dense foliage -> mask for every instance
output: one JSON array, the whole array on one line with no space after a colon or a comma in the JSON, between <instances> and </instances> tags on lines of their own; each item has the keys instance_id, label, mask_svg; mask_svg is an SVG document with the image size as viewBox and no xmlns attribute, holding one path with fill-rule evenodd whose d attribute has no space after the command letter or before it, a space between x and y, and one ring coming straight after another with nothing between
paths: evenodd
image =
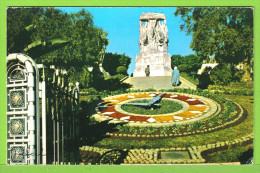
<instances>
[{"instance_id":1,"label":"dense foliage","mask_svg":"<svg viewBox=\"0 0 260 173\"><path fill-rule=\"evenodd\" d=\"M191 48L200 56L206 58L209 56L214 56L217 62L222 63L238 64L240 62L245 61L250 62L253 55L253 8L217 8L213 7L207 8L186 8L180 7L175 11L175 16L180 15L184 23L180 26L181 30L187 31L187 34L192 34L192 41Z\"/></svg>"},{"instance_id":2,"label":"dense foliage","mask_svg":"<svg viewBox=\"0 0 260 173\"><path fill-rule=\"evenodd\" d=\"M117 74L120 74L127 75L127 68L123 66L119 66L117 69Z\"/></svg>"},{"instance_id":3,"label":"dense foliage","mask_svg":"<svg viewBox=\"0 0 260 173\"><path fill-rule=\"evenodd\" d=\"M102 81L103 77L100 73L99 66L102 62L102 55L104 55L105 47L108 43L107 34L102 28L98 28L94 26L93 17L91 14L83 9L79 12L68 14L58 9L52 8L8 8L7 13L7 31L8 53L18 53L20 52L25 53L32 57L37 63L43 63L46 65L55 65L68 71L70 75L70 81L74 82L78 80L83 87L94 84L99 85L94 81ZM95 67L91 73L88 69L88 67ZM28 48L35 48L32 50L28 51Z\"/></svg>"},{"instance_id":4,"label":"dense foliage","mask_svg":"<svg viewBox=\"0 0 260 173\"><path fill-rule=\"evenodd\" d=\"M126 54L109 53L105 53L104 61L103 62L103 66L106 71L109 72L110 75L122 74L126 74L127 73L122 73L122 68L122 67L125 67L127 70L131 62L131 58L125 55ZM118 71L117 72L118 67L120 67L121 69Z\"/></svg>"},{"instance_id":5,"label":"dense foliage","mask_svg":"<svg viewBox=\"0 0 260 173\"><path fill-rule=\"evenodd\" d=\"M192 55L185 56L177 55L173 55L171 58L171 65L173 70L174 66L177 66L178 68L181 72L185 72L189 73L194 72L196 73L201 66L202 65L202 61L200 57L190 54Z\"/></svg>"},{"instance_id":6,"label":"dense foliage","mask_svg":"<svg viewBox=\"0 0 260 173\"><path fill-rule=\"evenodd\" d=\"M31 25L38 19L39 19L43 12L43 9L39 8L8 8L7 11L7 49L8 53L14 53L21 52L25 47L31 43L31 38L30 40L31 32L31 31L34 27Z\"/></svg>"},{"instance_id":7,"label":"dense foliage","mask_svg":"<svg viewBox=\"0 0 260 173\"><path fill-rule=\"evenodd\" d=\"M228 66L224 64L220 64L217 66L211 71L210 76L211 81L215 82L213 83L215 84L219 84L226 85L230 83L232 79L232 77L231 68Z\"/></svg>"},{"instance_id":8,"label":"dense foliage","mask_svg":"<svg viewBox=\"0 0 260 173\"><path fill-rule=\"evenodd\" d=\"M231 69L231 76L235 75L235 66L240 63L244 63L244 69L247 71L244 75L244 80L248 80L250 77L250 70L252 69L253 65L252 61L253 57L253 8L225 8L227 7L219 8L214 7L204 8L189 8L179 7L174 14L176 16L180 15L183 22L180 27L180 29L192 35L192 42L190 47L195 51L198 56L205 60L209 57L214 57L217 63L224 64L228 64ZM221 83L229 83L229 81L221 81ZM217 73L221 73L220 71Z\"/></svg>"}]
</instances>

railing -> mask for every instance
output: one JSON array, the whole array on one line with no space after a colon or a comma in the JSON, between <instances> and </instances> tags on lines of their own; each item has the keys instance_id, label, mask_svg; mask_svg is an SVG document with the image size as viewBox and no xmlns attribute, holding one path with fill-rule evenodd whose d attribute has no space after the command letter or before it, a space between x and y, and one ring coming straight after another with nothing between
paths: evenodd
<instances>
[{"instance_id":1,"label":"railing","mask_svg":"<svg viewBox=\"0 0 260 173\"><path fill-rule=\"evenodd\" d=\"M78 148L78 121L79 99L79 87L77 82L75 86L68 82L68 76L66 71L61 69L57 69L53 66L51 66L49 71L53 74L52 78L45 79L45 75L42 75L42 82L46 84L46 100L45 104L43 99L42 102L42 109L46 104L46 129L43 128L42 132L46 131L46 138L47 136L46 144L46 148L42 151L47 150L48 156L47 154L46 163L43 159L43 164L47 163L51 164L53 162L67 162L72 161L74 162L76 158L73 156L78 152L74 150ZM44 67L42 71L44 72Z\"/></svg>"}]
</instances>

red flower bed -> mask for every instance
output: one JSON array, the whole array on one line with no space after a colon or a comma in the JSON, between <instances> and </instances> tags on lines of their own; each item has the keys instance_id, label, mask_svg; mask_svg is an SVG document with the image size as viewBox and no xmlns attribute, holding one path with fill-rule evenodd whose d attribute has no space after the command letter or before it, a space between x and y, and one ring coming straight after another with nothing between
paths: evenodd
<instances>
[{"instance_id":1,"label":"red flower bed","mask_svg":"<svg viewBox=\"0 0 260 173\"><path fill-rule=\"evenodd\" d=\"M109 116L114 118L119 119L125 116L128 116L117 112L113 114L110 114Z\"/></svg>"},{"instance_id":2,"label":"red flower bed","mask_svg":"<svg viewBox=\"0 0 260 173\"><path fill-rule=\"evenodd\" d=\"M130 121L146 121L151 117L139 116L130 116L129 122Z\"/></svg>"},{"instance_id":3,"label":"red flower bed","mask_svg":"<svg viewBox=\"0 0 260 173\"><path fill-rule=\"evenodd\" d=\"M179 96L175 97L177 99L183 101L187 101L185 100L190 99L190 97L178 95Z\"/></svg>"}]
</instances>

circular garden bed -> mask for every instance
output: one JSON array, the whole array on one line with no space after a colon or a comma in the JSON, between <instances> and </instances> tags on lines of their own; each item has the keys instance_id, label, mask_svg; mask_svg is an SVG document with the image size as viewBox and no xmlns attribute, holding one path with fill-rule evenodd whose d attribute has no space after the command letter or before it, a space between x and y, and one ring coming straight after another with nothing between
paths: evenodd
<instances>
[{"instance_id":1,"label":"circular garden bed","mask_svg":"<svg viewBox=\"0 0 260 173\"><path fill-rule=\"evenodd\" d=\"M118 123L116 132L108 133L108 135L118 138L147 138L176 137L186 135L191 135L201 133L205 133L222 129L238 121L246 113L241 106L229 100L212 95L207 93L207 97L182 93L170 92L165 93L161 102L162 107L147 111L149 113L142 113L136 108L125 109L124 104L133 101L140 101L149 100L158 95L160 93L150 92L145 93L139 93L125 94L104 98L104 102L100 103L98 108L96 108L97 114L93 115L94 118L99 121L110 120L110 123ZM167 109L162 110L158 113L159 109L162 109L164 100L181 105L181 107L173 108L174 111Z\"/></svg>"},{"instance_id":2,"label":"circular garden bed","mask_svg":"<svg viewBox=\"0 0 260 173\"><path fill-rule=\"evenodd\" d=\"M228 96L224 95L223 97L203 91L191 90L186 91L166 92L161 101L168 100L181 104L181 108L164 112L154 113L148 113L132 112L123 108L124 104L137 100L152 99L161 93L153 92L144 92L123 94L107 97L96 108L97 113L93 117L98 121L102 121L102 123L95 122L99 124L109 125L112 129L106 130L106 135L99 141L94 144L90 143L83 147L80 151L89 152L85 158L85 156L81 159L92 158L91 153L100 153L100 163L107 164L119 163L112 160L121 160L121 163L130 164L148 164L177 163L200 163L208 161L207 156L213 150L223 150L252 143L253 138L252 129L252 113L251 109L252 103L247 102L252 98L247 97L246 99L235 96ZM171 154L176 151L178 155L183 151L188 152L192 158L179 160L175 158L166 160L158 156L161 154ZM125 157L120 158L118 153L113 150L121 150ZM246 110L236 103L228 99L234 100L244 106ZM156 121L148 121L151 117ZM93 161L86 161L87 164ZM180 92L189 92L189 94L185 93ZM222 98L226 97L230 99Z\"/></svg>"}]
</instances>

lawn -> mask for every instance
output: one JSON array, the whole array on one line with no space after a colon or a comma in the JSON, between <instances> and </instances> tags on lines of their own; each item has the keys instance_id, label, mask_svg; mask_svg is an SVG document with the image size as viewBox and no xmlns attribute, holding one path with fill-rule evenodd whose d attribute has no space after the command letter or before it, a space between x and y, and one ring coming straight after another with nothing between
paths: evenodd
<instances>
[{"instance_id":1,"label":"lawn","mask_svg":"<svg viewBox=\"0 0 260 173\"><path fill-rule=\"evenodd\" d=\"M125 111L131 113L146 115L153 115L164 114L176 112L182 109L182 105L181 104L174 101L168 100L161 99L163 100L160 102L160 106L157 108L147 109L149 108L141 107L142 106L137 107L133 105L128 105L124 104L120 107ZM145 99L138 99L140 100L135 100L128 103L147 103L151 100Z\"/></svg>"}]
</instances>

